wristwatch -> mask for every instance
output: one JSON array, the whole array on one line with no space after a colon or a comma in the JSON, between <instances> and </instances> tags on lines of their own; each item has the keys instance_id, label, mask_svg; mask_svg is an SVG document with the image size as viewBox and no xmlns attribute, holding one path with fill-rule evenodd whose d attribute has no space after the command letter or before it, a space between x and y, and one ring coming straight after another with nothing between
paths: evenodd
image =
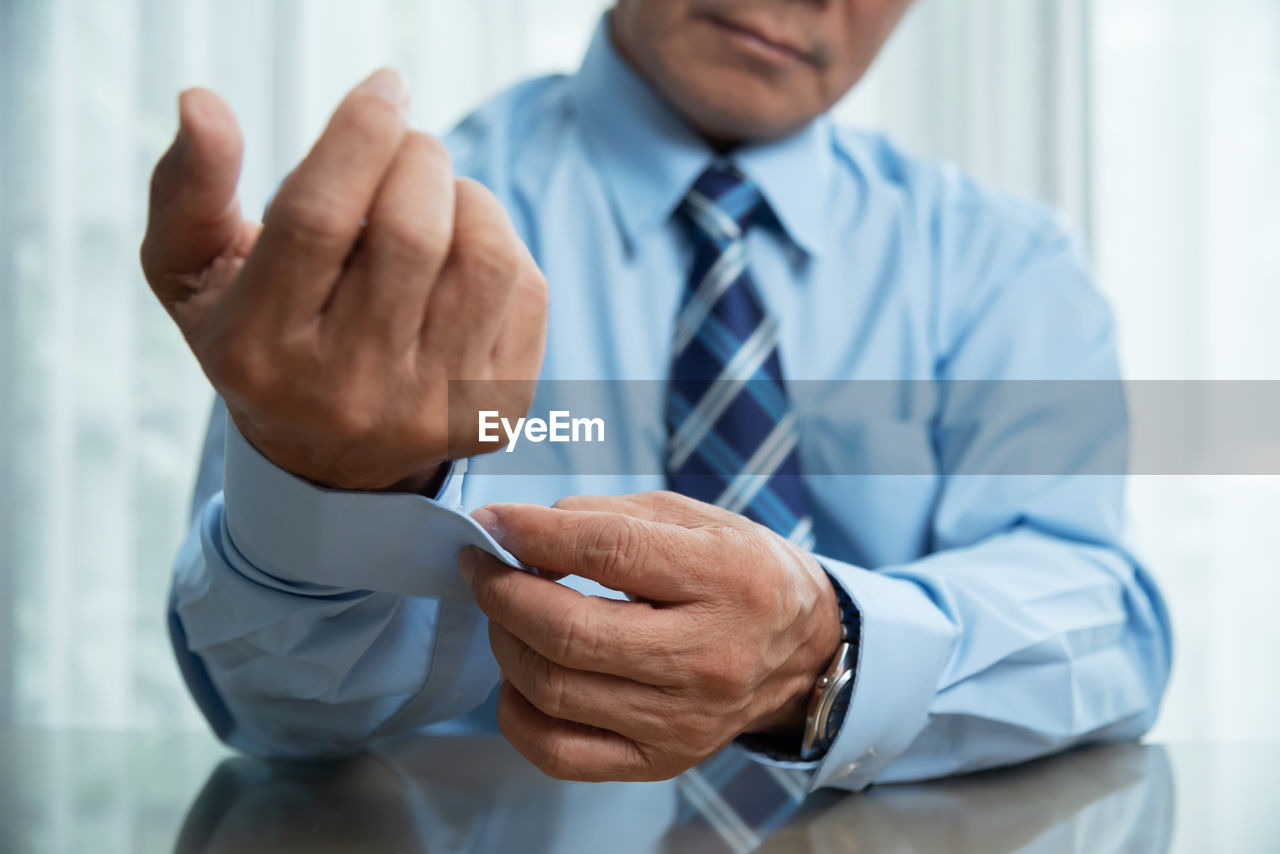
<instances>
[{"instance_id":1,"label":"wristwatch","mask_svg":"<svg viewBox=\"0 0 1280 854\"><path fill-rule=\"evenodd\" d=\"M841 614L842 640L827 670L815 685L808 706L801 751L801 760L813 760L825 755L838 733L850 705L857 665L860 635L860 613L840 584L834 578L829 578L835 590Z\"/></svg>"}]
</instances>

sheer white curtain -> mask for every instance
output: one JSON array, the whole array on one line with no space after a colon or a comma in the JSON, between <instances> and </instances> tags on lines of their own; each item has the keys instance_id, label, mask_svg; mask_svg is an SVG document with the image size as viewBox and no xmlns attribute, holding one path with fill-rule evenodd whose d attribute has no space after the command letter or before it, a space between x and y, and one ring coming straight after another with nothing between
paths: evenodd
<instances>
[{"instance_id":1,"label":"sheer white curtain","mask_svg":"<svg viewBox=\"0 0 1280 854\"><path fill-rule=\"evenodd\" d=\"M1096 3L1092 52L1094 253L1101 281L1121 319L1123 355L1131 376L1158 379L1280 379L1280 149L1280 5L1272 0L1108 0ZM1280 717L1280 684L1272 657L1280 647L1280 624L1274 614L1280 598L1280 529L1274 521L1280 506L1280 477L1136 477L1131 487L1134 535L1157 570L1168 593L1178 634L1173 682L1157 735L1252 739L1275 738Z\"/></svg>"},{"instance_id":2,"label":"sheer white curtain","mask_svg":"<svg viewBox=\"0 0 1280 854\"><path fill-rule=\"evenodd\" d=\"M225 94L241 119L248 143L242 191L246 209L254 211L307 146L344 90L378 64L394 64L409 77L418 125L441 131L487 94L524 75L574 68L605 0L4 0L0 10L0 721L121 727L197 723L165 645L163 603L171 555L185 527L188 494L210 394L197 366L142 282L136 262L149 170L174 129L174 96L184 85L207 84ZM1137 376L1167 378L1273 376L1280 347L1271 331L1280 305L1277 204L1280 177L1280 11L1273 0L983 0L921 0L870 76L836 112L846 120L883 127L914 150L960 162L985 180L1059 205L1091 243L1101 283L1119 312L1126 365ZM1269 479L1145 478L1134 484L1135 533L1170 595L1179 633L1179 668L1160 732L1169 736L1274 735L1280 692L1260 652L1278 647L1269 605L1280 599L1280 574L1270 571L1280 545L1272 523L1280 486Z\"/></svg>"},{"instance_id":3,"label":"sheer white curtain","mask_svg":"<svg viewBox=\"0 0 1280 854\"><path fill-rule=\"evenodd\" d=\"M377 65L392 64L409 76L414 94L413 119L422 127L442 130L484 96L527 74L574 68L603 4L595 0L446 2L435 0L277 0L5 0L0 5L0 454L0 722L118 727L198 723L167 650L163 603L170 563L186 523L188 496L212 393L176 330L148 292L137 265L150 169L174 132L176 93L188 85L210 85L230 100L248 141L241 194L247 211L255 211L308 146L343 92Z\"/></svg>"}]
</instances>

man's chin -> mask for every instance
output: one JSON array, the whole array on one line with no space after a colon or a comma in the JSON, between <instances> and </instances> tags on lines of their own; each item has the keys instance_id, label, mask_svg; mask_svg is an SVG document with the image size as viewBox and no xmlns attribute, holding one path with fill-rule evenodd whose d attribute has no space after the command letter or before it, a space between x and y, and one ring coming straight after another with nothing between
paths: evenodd
<instances>
[{"instance_id":1,"label":"man's chin","mask_svg":"<svg viewBox=\"0 0 1280 854\"><path fill-rule=\"evenodd\" d=\"M773 115L763 115L757 110L727 108L723 105L710 105L698 111L698 116L690 121L693 126L705 139L724 145L734 145L768 141L786 137L803 127L811 120L807 117L780 117Z\"/></svg>"},{"instance_id":2,"label":"man's chin","mask_svg":"<svg viewBox=\"0 0 1280 854\"><path fill-rule=\"evenodd\" d=\"M703 136L711 140L743 143L769 140L786 136L807 124L815 115L797 111L795 97L749 75L723 72L715 75L716 79L687 88L678 98L672 98L691 125Z\"/></svg>"}]
</instances>

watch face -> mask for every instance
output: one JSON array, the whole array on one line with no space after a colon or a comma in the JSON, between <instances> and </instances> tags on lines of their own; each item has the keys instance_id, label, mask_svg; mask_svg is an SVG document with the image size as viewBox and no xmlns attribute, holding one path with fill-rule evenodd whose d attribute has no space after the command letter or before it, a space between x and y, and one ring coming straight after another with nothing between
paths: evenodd
<instances>
[{"instance_id":1,"label":"watch face","mask_svg":"<svg viewBox=\"0 0 1280 854\"><path fill-rule=\"evenodd\" d=\"M851 699L853 686L853 682L850 678L837 692L836 699L832 702L830 711L827 716L825 729L822 735L821 748L825 751L831 746L846 716Z\"/></svg>"},{"instance_id":2,"label":"watch face","mask_svg":"<svg viewBox=\"0 0 1280 854\"><path fill-rule=\"evenodd\" d=\"M840 645L826 673L816 683L807 716L802 758L807 759L818 758L830 746L844 718L852 688L854 666L856 659L857 648L846 641Z\"/></svg>"}]
</instances>

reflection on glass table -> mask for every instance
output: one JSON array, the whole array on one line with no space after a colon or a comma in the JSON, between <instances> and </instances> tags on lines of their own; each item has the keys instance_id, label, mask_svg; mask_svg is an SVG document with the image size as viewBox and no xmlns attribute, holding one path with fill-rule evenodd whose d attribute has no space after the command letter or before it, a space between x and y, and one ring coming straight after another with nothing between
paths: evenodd
<instances>
[{"instance_id":1,"label":"reflection on glass table","mask_svg":"<svg viewBox=\"0 0 1280 854\"><path fill-rule=\"evenodd\" d=\"M731 763L705 765L697 774L666 783L585 785L548 780L498 738L473 736L447 739L408 739L389 749L334 766L276 765L245 758L226 759L215 771L189 812L176 848L178 852L309 851L546 851L550 852L933 851L1080 851L1168 851L1174 790L1168 760L1162 748L1129 745L1086 750L1022 768L923 785L883 787L855 796L821 792L805 799L795 779L763 766Z\"/></svg>"},{"instance_id":2,"label":"reflection on glass table","mask_svg":"<svg viewBox=\"0 0 1280 854\"><path fill-rule=\"evenodd\" d=\"M550 780L526 762L498 735L416 736L383 743L359 758L332 764L273 763L231 754L203 733L121 733L50 730L0 730L0 852L236 852L663 852L1013 852L1151 852L1177 854L1280 851L1280 744L1197 743L1092 747L1014 768L920 784L876 786L855 796L826 790L805 797L796 778L755 764L711 761L695 775L655 784L578 784Z\"/></svg>"}]
</instances>

